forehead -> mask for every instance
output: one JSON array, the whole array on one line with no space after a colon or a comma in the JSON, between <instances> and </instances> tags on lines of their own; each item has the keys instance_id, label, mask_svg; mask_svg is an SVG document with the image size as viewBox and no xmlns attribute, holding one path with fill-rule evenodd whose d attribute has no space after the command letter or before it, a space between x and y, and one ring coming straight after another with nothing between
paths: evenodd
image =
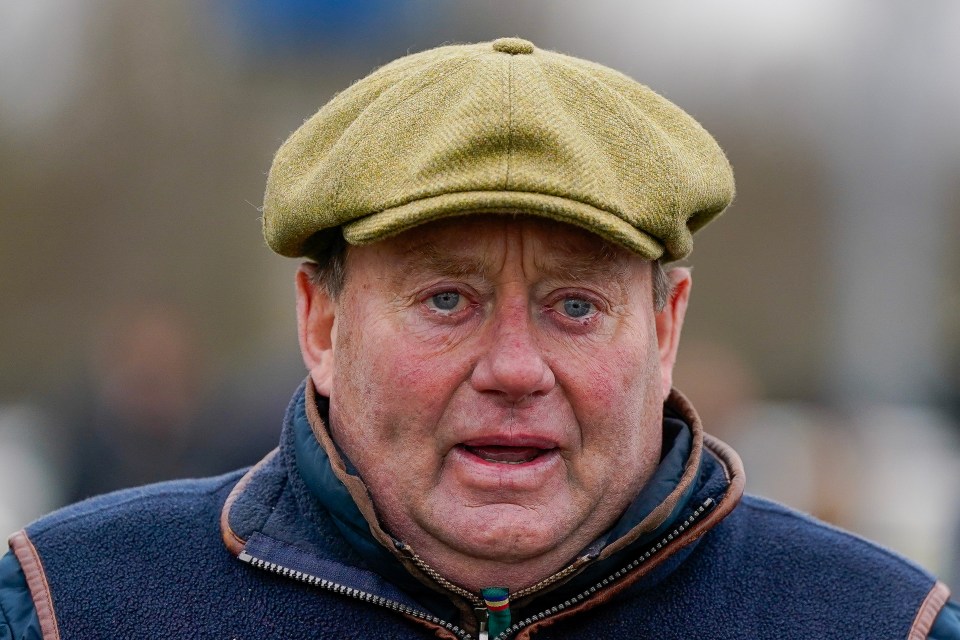
<instances>
[{"instance_id":1,"label":"forehead","mask_svg":"<svg viewBox=\"0 0 960 640\"><path fill-rule=\"evenodd\" d=\"M497 270L510 253L518 255L526 267L541 271L566 273L571 276L618 277L631 269L647 263L645 259L578 227L549 219L518 215L478 215L446 219L425 224L369 246L374 263L379 262L384 268L405 270L426 269L444 272L483 272Z\"/></svg>"}]
</instances>

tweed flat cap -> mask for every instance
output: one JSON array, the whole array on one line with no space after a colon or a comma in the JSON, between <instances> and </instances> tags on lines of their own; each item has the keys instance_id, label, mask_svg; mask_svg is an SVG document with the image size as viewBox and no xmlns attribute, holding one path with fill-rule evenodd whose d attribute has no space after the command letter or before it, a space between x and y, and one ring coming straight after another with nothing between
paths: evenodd
<instances>
[{"instance_id":1,"label":"tweed flat cap","mask_svg":"<svg viewBox=\"0 0 960 640\"><path fill-rule=\"evenodd\" d=\"M268 177L263 214L264 234L270 247L284 256L307 256L323 247L339 228L349 244L369 244L431 220L473 213L521 213L542 216L582 227L648 258L672 260L686 256L692 248L692 233L723 211L734 197L732 168L714 139L690 116L652 90L607 67L539 48L519 38L503 38L490 43L446 46L403 57L383 67L344 90L294 132L277 153Z\"/></svg>"}]
</instances>

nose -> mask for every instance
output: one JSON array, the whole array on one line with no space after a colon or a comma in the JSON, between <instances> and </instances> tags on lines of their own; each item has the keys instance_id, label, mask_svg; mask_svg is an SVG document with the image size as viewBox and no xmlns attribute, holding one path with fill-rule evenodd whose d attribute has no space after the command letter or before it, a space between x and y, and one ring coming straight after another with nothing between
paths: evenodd
<instances>
[{"instance_id":1,"label":"nose","mask_svg":"<svg viewBox=\"0 0 960 640\"><path fill-rule=\"evenodd\" d=\"M475 390L499 395L502 399L512 404L517 404L547 393L556 385L554 373L542 353L533 334L533 329L526 305L518 305L510 309L505 309L496 315L484 338L487 344L472 373L471 382Z\"/></svg>"}]
</instances>

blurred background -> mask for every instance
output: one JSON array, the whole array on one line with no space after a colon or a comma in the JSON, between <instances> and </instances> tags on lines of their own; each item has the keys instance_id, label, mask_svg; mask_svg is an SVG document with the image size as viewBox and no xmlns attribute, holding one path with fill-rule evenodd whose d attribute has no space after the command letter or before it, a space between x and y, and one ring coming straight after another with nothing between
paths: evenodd
<instances>
[{"instance_id":1,"label":"blurred background","mask_svg":"<svg viewBox=\"0 0 960 640\"><path fill-rule=\"evenodd\" d=\"M289 133L341 88L394 57L438 45L520 35L538 45L607 64L658 90L700 120L727 152L738 175L738 200L723 218L699 233L692 259L695 285L675 382L693 399L710 431L734 444L746 461L748 489L806 510L906 553L960 588L960 261L954 248L960 233L960 3L850 0L569 1L551 0L164 0L0 0L0 536L54 507L105 490L165 478L214 473L254 462L274 446L286 401L305 373L296 345L292 277L297 262L274 256L261 239L258 207L272 154Z\"/></svg>"}]
</instances>

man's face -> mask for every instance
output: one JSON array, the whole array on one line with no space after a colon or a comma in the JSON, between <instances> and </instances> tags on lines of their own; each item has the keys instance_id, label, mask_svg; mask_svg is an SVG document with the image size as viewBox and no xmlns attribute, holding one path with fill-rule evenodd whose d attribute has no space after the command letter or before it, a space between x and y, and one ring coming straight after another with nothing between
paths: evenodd
<instances>
[{"instance_id":1,"label":"man's face","mask_svg":"<svg viewBox=\"0 0 960 640\"><path fill-rule=\"evenodd\" d=\"M335 301L308 282L306 266L298 277L301 344L316 387L330 398L330 427L334 438L364 478L385 527L448 576L468 587L532 582L561 567L613 523L655 470L661 451L662 402L667 391L689 280L683 271L678 292L659 315L653 310L650 263L575 227L540 219L503 216L462 218L427 224L395 237L348 251L346 286Z\"/></svg>"}]
</instances>

